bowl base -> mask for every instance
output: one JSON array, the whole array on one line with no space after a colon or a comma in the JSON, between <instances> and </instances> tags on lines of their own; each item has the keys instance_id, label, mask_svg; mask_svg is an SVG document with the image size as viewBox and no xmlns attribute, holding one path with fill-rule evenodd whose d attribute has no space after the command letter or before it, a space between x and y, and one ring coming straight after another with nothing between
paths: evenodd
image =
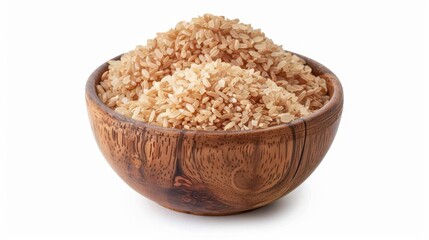
<instances>
[{"instance_id":1,"label":"bowl base","mask_svg":"<svg viewBox=\"0 0 429 240\"><path fill-rule=\"evenodd\" d=\"M174 211L187 214L201 216L226 216L239 214L248 212L253 211L262 207L264 206L262 206L251 209L239 211L223 212L218 213L214 212L194 212L177 209L163 205L160 204L160 207L161 206Z\"/></svg>"}]
</instances>

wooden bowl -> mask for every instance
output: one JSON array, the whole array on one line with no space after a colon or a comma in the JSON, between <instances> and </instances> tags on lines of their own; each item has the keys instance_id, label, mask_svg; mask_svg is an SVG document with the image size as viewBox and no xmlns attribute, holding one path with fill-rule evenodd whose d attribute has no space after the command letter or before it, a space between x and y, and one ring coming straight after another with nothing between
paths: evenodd
<instances>
[{"instance_id":1,"label":"wooden bowl","mask_svg":"<svg viewBox=\"0 0 429 240\"><path fill-rule=\"evenodd\" d=\"M96 86L99 82L102 74L107 70L109 64L105 63L95 70L89 78L86 85L86 103L90 121L95 138L101 151L111 166L126 183L139 193L163 206L177 211L201 215L228 215L262 207L289 193L303 182L317 167L327 152L337 132L343 107L343 89L337 77L328 69L319 63L301 55L316 75L326 79L331 100L319 110L308 116L289 123L263 129L244 131L202 131L165 128L130 119L115 112L102 103L96 93Z\"/></svg>"}]
</instances>

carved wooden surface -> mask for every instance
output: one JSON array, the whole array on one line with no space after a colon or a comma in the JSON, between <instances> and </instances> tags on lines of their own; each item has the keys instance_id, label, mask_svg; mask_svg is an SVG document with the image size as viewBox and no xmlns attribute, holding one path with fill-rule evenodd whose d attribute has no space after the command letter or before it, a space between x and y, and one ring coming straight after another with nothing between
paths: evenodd
<instances>
[{"instance_id":1,"label":"carved wooden surface","mask_svg":"<svg viewBox=\"0 0 429 240\"><path fill-rule=\"evenodd\" d=\"M129 119L111 110L100 101L96 93L95 86L100 81L101 75L107 68L106 63L99 67L90 77L86 86L86 102L93 133L101 151L111 166L125 182L138 192L164 206L178 211L203 215L224 215L242 212L260 207L270 203L290 192L303 182L316 168L327 152L335 136L340 120L343 104L343 91L340 83L333 73L322 65L301 55L313 69L313 73L326 79L331 100L321 109L307 117L302 118L290 123L268 128L249 131L193 131L164 128Z\"/></svg>"}]
</instances>

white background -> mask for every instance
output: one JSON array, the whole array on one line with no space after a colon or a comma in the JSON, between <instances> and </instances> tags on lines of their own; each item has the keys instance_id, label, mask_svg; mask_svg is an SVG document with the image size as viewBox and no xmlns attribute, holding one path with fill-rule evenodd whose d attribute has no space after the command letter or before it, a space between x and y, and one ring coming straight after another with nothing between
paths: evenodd
<instances>
[{"instance_id":1,"label":"white background","mask_svg":"<svg viewBox=\"0 0 429 240\"><path fill-rule=\"evenodd\" d=\"M355 1L222 1L125 1L94 1L1 1L1 69L0 86L1 97L0 221L0 238L53 239L80 238L75 235L99 236L132 235L139 239L197 239L227 239L275 239L383 239L388 236L400 239L421 239L428 234L428 173L428 128L428 69L428 19L423 16L429 14L427 1ZM139 195L122 182L103 158L93 138L87 117L84 99L84 85L89 74L103 62L138 45L155 36L156 32L165 31L177 23L208 12L240 20L264 31L266 35L289 50L311 57L332 69L343 83L345 98L343 118L334 144L320 166L308 180L295 191L270 206L249 213L226 217L201 217L177 213L163 208Z\"/></svg>"}]
</instances>

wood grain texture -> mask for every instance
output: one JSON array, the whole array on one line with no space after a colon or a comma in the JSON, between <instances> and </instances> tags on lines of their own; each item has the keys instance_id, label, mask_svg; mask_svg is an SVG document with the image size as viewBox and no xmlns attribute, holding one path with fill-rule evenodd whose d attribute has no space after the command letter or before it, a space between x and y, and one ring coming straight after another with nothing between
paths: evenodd
<instances>
[{"instance_id":1,"label":"wood grain texture","mask_svg":"<svg viewBox=\"0 0 429 240\"><path fill-rule=\"evenodd\" d=\"M88 80L86 87L86 100L89 118L94 135L101 151L111 166L126 183L138 192L163 206L182 212L203 215L224 215L242 212L264 206L287 194L301 184L315 169L324 157L333 141L340 122L343 105L343 90L337 77L327 68L313 60L302 56L313 69L313 73L326 79L331 100L321 109L307 117L302 118L290 123L267 128L248 131L195 131L164 128L133 120L116 113L101 102L96 93L95 87L99 82L102 74L107 68L107 62L95 70Z\"/></svg>"}]
</instances>

